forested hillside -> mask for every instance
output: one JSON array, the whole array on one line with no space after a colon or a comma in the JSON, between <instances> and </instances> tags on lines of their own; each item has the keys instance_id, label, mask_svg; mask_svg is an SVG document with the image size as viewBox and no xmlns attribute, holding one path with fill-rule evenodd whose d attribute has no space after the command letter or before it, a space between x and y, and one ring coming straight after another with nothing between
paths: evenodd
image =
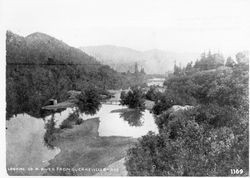
<instances>
[{"instance_id":1,"label":"forested hillside","mask_svg":"<svg viewBox=\"0 0 250 178\"><path fill-rule=\"evenodd\" d=\"M69 46L63 42L43 33L34 33L25 37L19 36L9 31L8 30L6 41L6 85L7 117L8 118L14 114L26 112L31 115L39 117L41 116L40 109L50 98L54 98L60 101L64 100L67 96L67 90L81 90L90 85L101 90L126 88L133 83L133 79L128 80L126 75L118 73L106 65L102 65L92 57L86 54L79 49Z\"/></svg>"}]
</instances>

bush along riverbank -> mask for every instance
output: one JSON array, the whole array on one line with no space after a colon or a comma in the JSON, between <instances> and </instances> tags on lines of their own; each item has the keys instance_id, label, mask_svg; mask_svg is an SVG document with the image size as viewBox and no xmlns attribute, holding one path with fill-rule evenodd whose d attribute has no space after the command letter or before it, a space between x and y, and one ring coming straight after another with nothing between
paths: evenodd
<instances>
[{"instance_id":1,"label":"bush along riverbank","mask_svg":"<svg viewBox=\"0 0 250 178\"><path fill-rule=\"evenodd\" d=\"M225 66L223 60L217 56L209 53L193 65L190 63L183 69L175 66L174 75L170 76L165 82L166 92L159 96L153 108L157 125L159 129L159 134L150 133L142 137L134 147L128 150L126 160L126 164L128 175L133 176L232 176L232 169L236 168L242 171L236 176L245 176L249 175L249 106L248 90L249 72L248 60L241 59L242 55L236 55L237 63L227 62ZM181 106L172 108L176 104ZM185 105L193 106L181 108Z\"/></svg>"}]
</instances>

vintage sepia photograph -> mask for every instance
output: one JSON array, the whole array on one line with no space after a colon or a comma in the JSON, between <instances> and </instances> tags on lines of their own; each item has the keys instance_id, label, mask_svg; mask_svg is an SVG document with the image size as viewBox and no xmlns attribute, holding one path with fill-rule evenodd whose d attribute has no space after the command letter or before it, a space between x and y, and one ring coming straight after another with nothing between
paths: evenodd
<instances>
[{"instance_id":1,"label":"vintage sepia photograph","mask_svg":"<svg viewBox=\"0 0 250 178\"><path fill-rule=\"evenodd\" d=\"M4 108L3 118L5 122L3 147L5 147L4 169L2 174L9 176L193 176L216 177L223 176L234 177L249 177L249 101L250 1L246 0L70 0L0 0L0 21L4 34L1 40L6 49L1 52L5 59L1 69L4 73L5 95L2 104Z\"/></svg>"}]
</instances>

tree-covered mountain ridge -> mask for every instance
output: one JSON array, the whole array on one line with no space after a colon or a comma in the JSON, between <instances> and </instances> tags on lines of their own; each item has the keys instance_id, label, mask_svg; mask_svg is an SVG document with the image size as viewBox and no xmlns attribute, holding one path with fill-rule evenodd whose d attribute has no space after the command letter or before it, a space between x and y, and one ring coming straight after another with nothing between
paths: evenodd
<instances>
[{"instance_id":1,"label":"tree-covered mountain ridge","mask_svg":"<svg viewBox=\"0 0 250 178\"><path fill-rule=\"evenodd\" d=\"M61 41L53 37L46 34L40 32L36 32L29 35L25 37L20 36L10 31L7 31L6 46L9 50L11 46L12 53L21 53L22 58L19 58L18 61L12 61L16 58L12 56L8 57L7 55L7 62L24 62L41 63L45 62L49 58L53 58L58 60L62 62L71 62L83 64L94 64L98 65L100 64L95 58L88 55L79 49L72 47ZM24 54L22 50L26 50Z\"/></svg>"}]
</instances>

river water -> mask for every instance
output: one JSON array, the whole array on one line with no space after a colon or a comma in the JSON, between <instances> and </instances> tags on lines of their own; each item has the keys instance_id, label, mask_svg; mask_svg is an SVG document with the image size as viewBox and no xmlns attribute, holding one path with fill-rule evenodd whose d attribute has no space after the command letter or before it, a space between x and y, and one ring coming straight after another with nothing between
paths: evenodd
<instances>
[{"instance_id":1,"label":"river water","mask_svg":"<svg viewBox=\"0 0 250 178\"><path fill-rule=\"evenodd\" d=\"M44 143L44 135L46 131L45 126L46 122L52 117L50 116L46 117L45 119L32 117L27 114L19 114L13 117L7 122L6 139L7 147L6 145L7 168L23 168L26 170L30 167L34 168L36 167L40 168L44 168L49 165L48 161L52 159L60 152L59 148L52 149L47 147ZM84 120L99 117L100 121L99 130L99 136L122 136L138 138L139 137L145 135L150 131L157 133L158 129L154 121L153 115L147 111L142 112L135 122L129 118L125 118L133 116L129 113L124 115L118 110L126 110L126 107L118 105L109 105L103 104L101 108L95 115L91 116L82 114L80 117ZM55 114L56 127L59 127L63 120L66 119L73 110L72 108L68 108L62 112ZM41 171L32 172L32 171L21 172L26 175L37 175L41 174ZM20 175L20 173L16 175Z\"/></svg>"},{"instance_id":2,"label":"river water","mask_svg":"<svg viewBox=\"0 0 250 178\"><path fill-rule=\"evenodd\" d=\"M24 169L26 171L8 171L13 175L20 175L20 173L27 175L40 175L41 171L29 171L26 169L31 168L43 168L49 165L48 161L54 158L61 150L57 148L51 149L45 146L43 137L45 133L44 122L42 119L38 119L30 116L26 114L19 114L11 119L6 123L7 130L6 131L6 159L7 169L14 168Z\"/></svg>"},{"instance_id":3,"label":"river water","mask_svg":"<svg viewBox=\"0 0 250 178\"><path fill-rule=\"evenodd\" d=\"M154 79L149 79L147 83L148 86L156 85L157 86L163 87L163 84L165 80L165 78L152 78Z\"/></svg>"},{"instance_id":4,"label":"river water","mask_svg":"<svg viewBox=\"0 0 250 178\"><path fill-rule=\"evenodd\" d=\"M24 169L26 171L7 171L12 175L42 175L43 171L28 171L28 168L44 168L50 165L48 161L52 159L60 152L60 148L49 148L44 142L44 134L46 133L45 124L53 117L49 116L43 119L32 117L27 114L18 114L6 122L6 159L7 169L14 168ZM80 117L84 120L98 117L100 121L98 132L100 136L121 136L137 138L147 134L150 130L158 134L158 128L154 121L153 115L147 110L140 112L126 111L126 107L118 105L111 105L103 104L99 111L95 115L91 116L83 114ZM59 113L54 114L55 123L55 127L59 128L60 124L74 111L74 108L69 108ZM148 86L153 85L162 86L164 79L160 78L155 78L148 81ZM118 101L120 97L120 92L117 92L115 96Z\"/></svg>"}]
</instances>

